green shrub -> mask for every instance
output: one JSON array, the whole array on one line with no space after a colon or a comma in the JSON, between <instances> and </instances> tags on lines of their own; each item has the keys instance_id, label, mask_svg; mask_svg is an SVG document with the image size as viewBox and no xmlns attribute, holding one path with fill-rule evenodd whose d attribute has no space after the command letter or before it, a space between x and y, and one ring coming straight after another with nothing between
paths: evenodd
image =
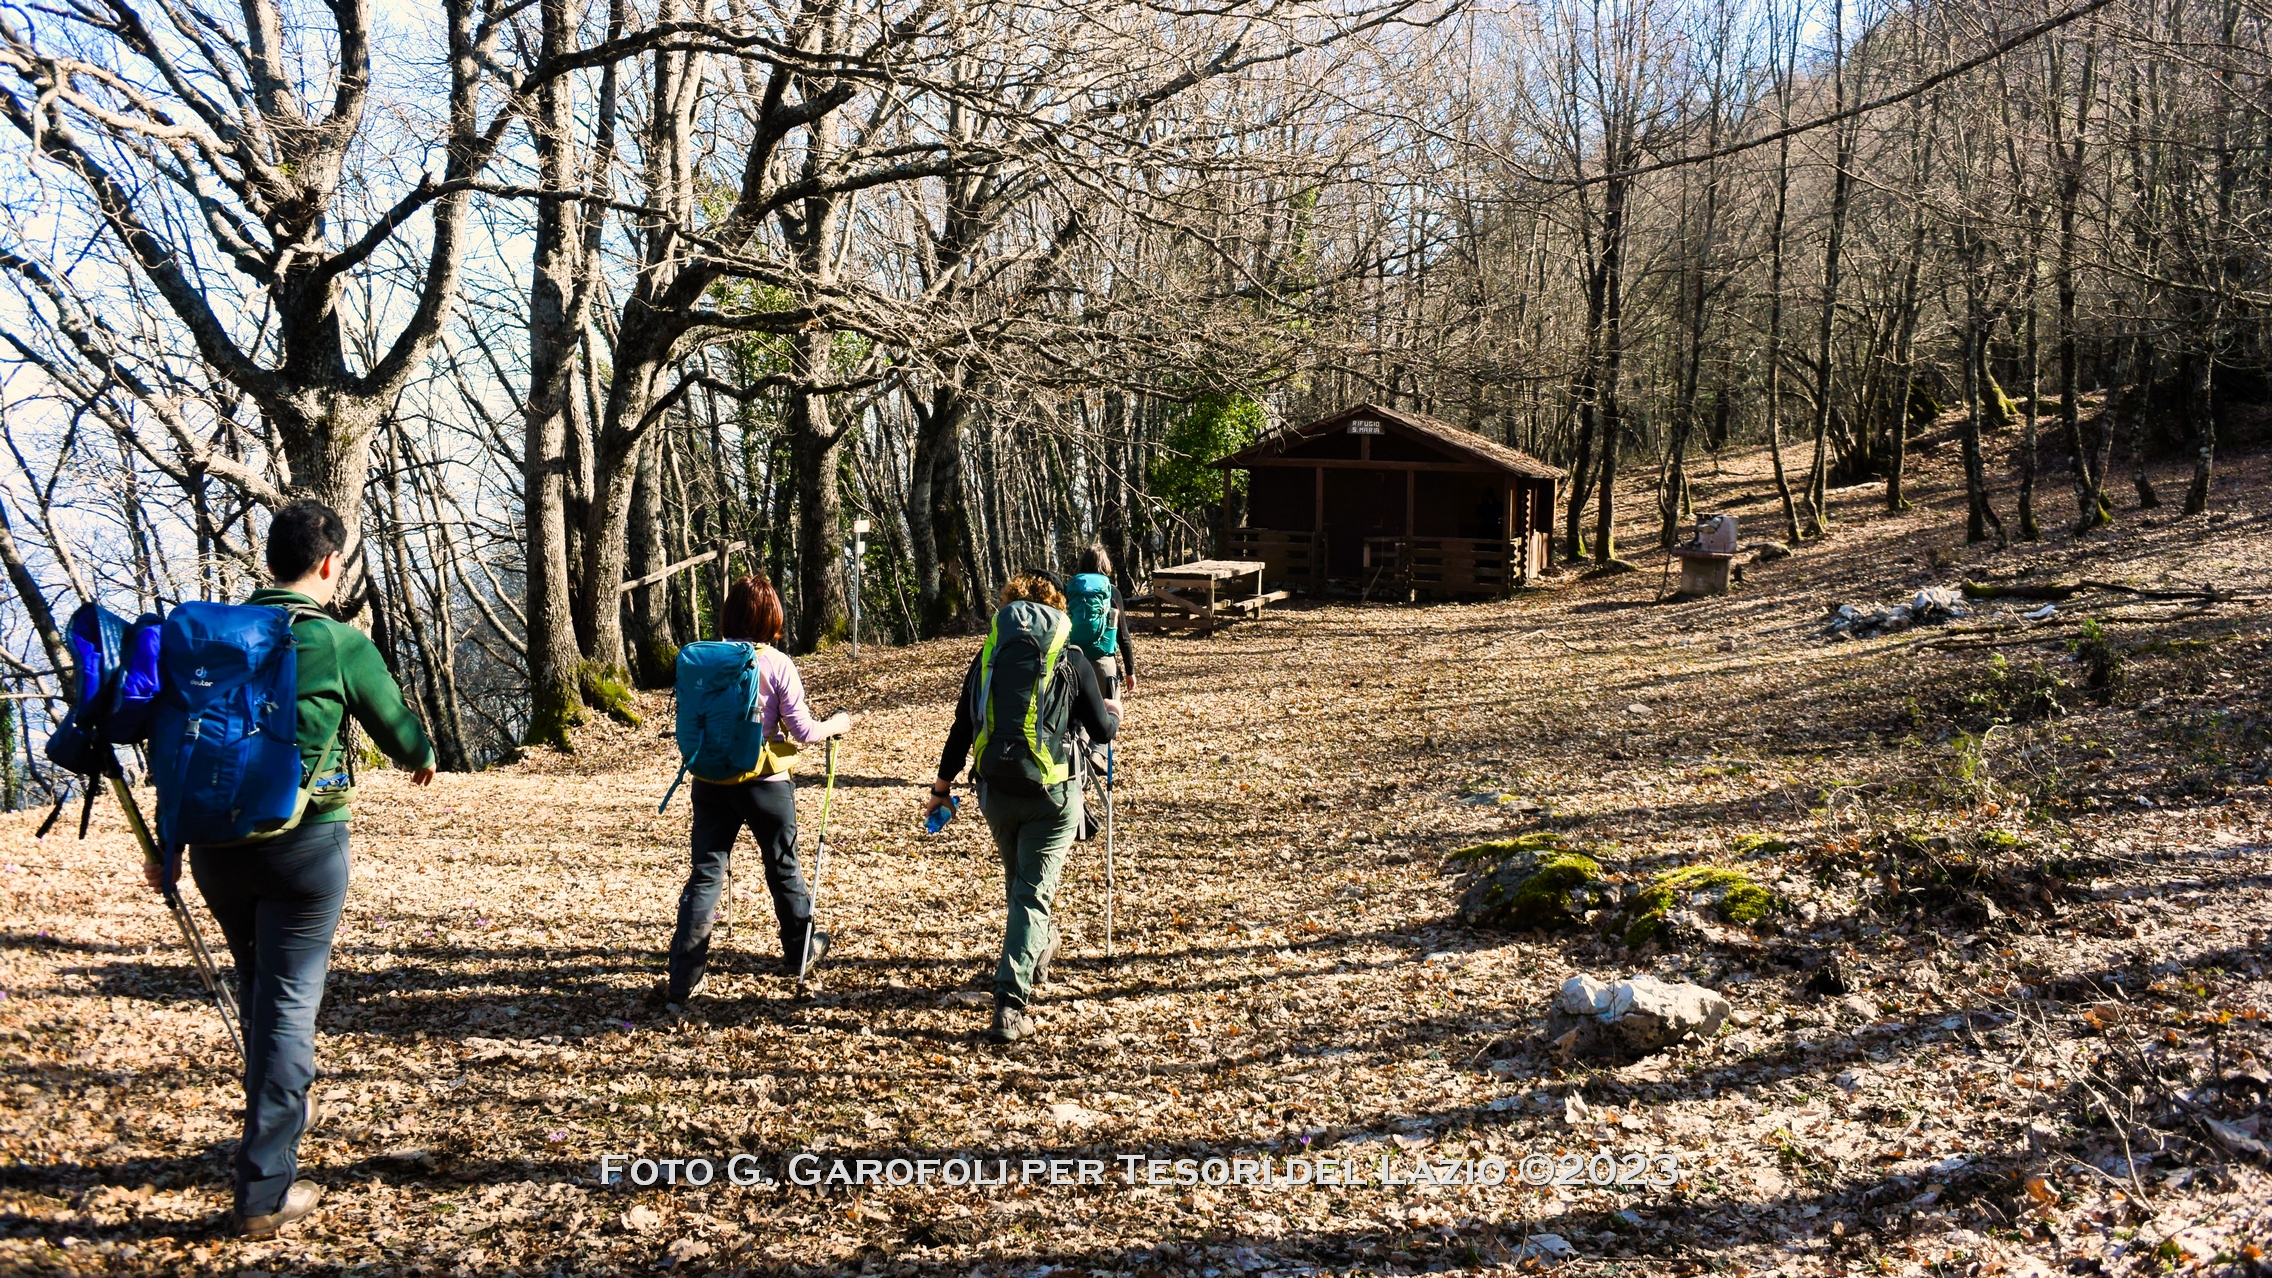
<instances>
[{"instance_id":1,"label":"green shrub","mask_svg":"<svg viewBox=\"0 0 2272 1278\"><path fill-rule=\"evenodd\" d=\"M2126 661L2124 652L2111 641L2098 619L2087 619L2083 625L2080 637L2070 642L2069 648L2074 660L2083 668L2086 687L2104 696L2115 691L2124 679Z\"/></svg>"}]
</instances>

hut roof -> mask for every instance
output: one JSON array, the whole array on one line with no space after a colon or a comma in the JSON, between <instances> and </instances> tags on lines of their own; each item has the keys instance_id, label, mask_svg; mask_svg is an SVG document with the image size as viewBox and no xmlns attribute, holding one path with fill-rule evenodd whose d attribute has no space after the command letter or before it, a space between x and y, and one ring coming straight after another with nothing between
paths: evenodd
<instances>
[{"instance_id":1,"label":"hut roof","mask_svg":"<svg viewBox=\"0 0 2272 1278\"><path fill-rule=\"evenodd\" d=\"M1363 403L1300 427L1285 430L1212 463L1216 468L1236 468L1281 455L1296 444L1330 433L1351 417L1375 418L1478 463L1529 479L1563 480L1567 473L1525 453L1426 414Z\"/></svg>"}]
</instances>

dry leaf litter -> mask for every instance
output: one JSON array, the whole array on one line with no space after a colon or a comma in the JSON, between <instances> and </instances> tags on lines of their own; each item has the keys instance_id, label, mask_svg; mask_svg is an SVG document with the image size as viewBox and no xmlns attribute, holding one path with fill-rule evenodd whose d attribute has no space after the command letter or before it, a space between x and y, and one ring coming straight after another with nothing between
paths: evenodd
<instances>
[{"instance_id":1,"label":"dry leaf litter","mask_svg":"<svg viewBox=\"0 0 2272 1278\"><path fill-rule=\"evenodd\" d=\"M1059 901L1067 940L1036 1040L1003 1050L980 1041L1000 924L998 867L976 819L925 838L915 813L972 641L807 660L817 702L864 716L841 760L821 913L838 940L819 997L800 1003L769 965L770 910L750 855L709 995L678 1011L647 1005L683 876L686 808L654 813L674 765L667 698L646 698L643 727L594 726L581 748L411 790L396 773L367 776L354 835L355 875L319 1029L323 1122L302 1151L326 1210L275 1241L239 1242L222 1229L239 1096L226 1043L111 806L86 841L30 839L38 813L1 817L0 1271L27 1273L1131 1272L1164 1276L1551 1268L1570 1273L2262 1273L2271 1228L2266 746L2272 533L2262 458L2228 468L2210 515L2138 517L2086 541L1964 548L1953 462L1919 476L1915 510L1888 517L1876 486L1833 493L1831 537L1751 562L1732 598L1654 604L1658 575L1560 576L1510 602L1420 607L1299 602L1209 639L1149 638L1119 757L1117 962L1104 957L1101 848L1076 848ZM599 1156L911 1150L1029 1156L1517 1158L1601 1150L1678 1150L1685 1172L1671 1190L1485 1186L962 1189L601 1188ZM1728 1007L1706 1036L1635 1056L1556 1042L1547 1012L1572 977L1698 984ZM1584 856L1599 872L1545 924L1508 932L1461 922L1460 896L1493 866L1460 849L1523 841ZM1935 626L1824 625L1964 580L2009 588L2087 578L2185 594L1973 600ZM1777 514L1761 460L1698 474L1699 501L1766 537ZM1728 919L1738 880L1767 904ZM800 796L808 855L819 793Z\"/></svg>"}]
</instances>

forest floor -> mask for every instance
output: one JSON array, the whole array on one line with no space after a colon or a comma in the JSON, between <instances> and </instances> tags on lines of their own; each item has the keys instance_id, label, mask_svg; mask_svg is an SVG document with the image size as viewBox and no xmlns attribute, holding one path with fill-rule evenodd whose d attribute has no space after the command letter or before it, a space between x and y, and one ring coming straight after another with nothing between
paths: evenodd
<instances>
[{"instance_id":1,"label":"forest floor","mask_svg":"<svg viewBox=\"0 0 2272 1278\"><path fill-rule=\"evenodd\" d=\"M820 998L799 1002L769 962L770 911L751 855L712 992L681 1012L649 1004L684 872L685 797L654 811L676 763L660 698L640 729L594 728L581 749L411 789L396 773L365 776L354 834L355 875L319 1027L323 1123L303 1148L303 1174L327 1186L323 1214L265 1243L224 1232L239 1093L226 1041L107 801L88 840L30 838L38 814L0 817L0 1272L810 1272L1195 1275L1557 1267L1565 1273L2263 1273L2272 1227L2267 1096L2272 796L2264 785L2272 694L2272 458L2228 458L2211 514L2139 513L2125 485L2114 530L1999 549L1965 545L1952 447L1919 460L1911 512L1885 515L1879 484L1834 492L1831 535L1749 569L1733 597L1663 604L1641 497L1625 545L1645 574L1559 576L1511 601L1455 607L1298 603L1211 638L1147 638L1118 760L1116 960L1104 953L1102 849L1077 848L1059 902L1067 943L1034 1040L1005 1050L981 1041L1001 919L999 870L977 819L924 838L916 817L972 641L818 656L804 664L818 704L863 716L841 756L821 914L837 939ZM1687 863L1736 864L1788 902L1759 929L1699 925L1637 952L1599 930L1508 935L1458 925L1454 849L1538 829L1591 849L1626 884ZM1361 1174L1598 1150L1680 1154L1673 1188L1369 1184L1321 1188L1124 1184L1120 1158L1349 1158ZM1719 1036L1626 1064L1559 1059L1539 1023L1562 981L1648 972L1722 990L1736 1011ZM2032 622L2033 601L1989 605L1963 621L1855 642L1822 633L1831 606L1884 607L1927 585L2081 578L2145 587L2222 586L2224 603L2087 591ZM726 1186L726 1158L811 1151L1009 1158L1007 1188ZM1744 454L1698 475L1699 506L1742 513L1748 541L1773 535L1764 456ZM602 1156L714 1159L710 1186L600 1187ZM1016 1185L1027 1157L1101 1160L1105 1185ZM809 850L821 795L808 774L800 800ZM2043 494L2050 523L2072 508L2057 481Z\"/></svg>"}]
</instances>

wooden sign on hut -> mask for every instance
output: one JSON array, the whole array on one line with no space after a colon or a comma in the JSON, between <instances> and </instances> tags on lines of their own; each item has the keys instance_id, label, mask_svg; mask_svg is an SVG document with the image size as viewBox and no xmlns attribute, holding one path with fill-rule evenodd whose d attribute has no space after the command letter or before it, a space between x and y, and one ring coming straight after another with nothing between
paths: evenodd
<instances>
[{"instance_id":1,"label":"wooden sign on hut","mask_svg":"<svg viewBox=\"0 0 2272 1278\"><path fill-rule=\"evenodd\" d=\"M1332 581L1354 583L1375 599L1414 593L1444 596L1505 595L1545 571L1558 481L1566 473L1510 447L1423 414L1362 404L1254 444L1215 463L1216 467L1249 472L1246 526L1232 527L1227 484L1223 557L1265 562L1265 580L1319 590Z\"/></svg>"}]
</instances>

